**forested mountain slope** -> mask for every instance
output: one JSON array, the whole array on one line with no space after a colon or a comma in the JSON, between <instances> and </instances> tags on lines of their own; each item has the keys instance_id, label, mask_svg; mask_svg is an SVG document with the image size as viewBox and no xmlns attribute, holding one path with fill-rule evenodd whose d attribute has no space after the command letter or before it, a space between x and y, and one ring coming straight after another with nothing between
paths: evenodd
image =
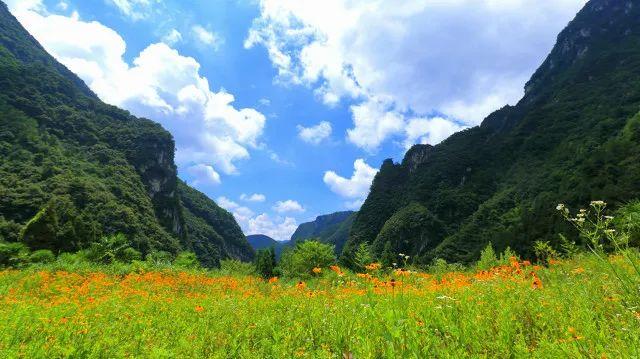
<instances>
[{"instance_id":1,"label":"forested mountain slope","mask_svg":"<svg viewBox=\"0 0 640 359\"><path fill-rule=\"evenodd\" d=\"M437 146L417 145L410 149L401 163L384 162L372 185L370 194L355 219L348 242L343 250L343 259L348 263L359 243L368 242L379 257L383 252L408 253L422 263L438 257L453 261L467 262L477 259L481 249L491 242L500 250L509 245L525 256L533 256L532 245L536 240L550 241L553 246L558 240L557 232L565 225L555 212L556 203L583 205L594 199L602 199L614 207L640 196L640 1L591 0L561 33L551 53L526 85L524 97L514 106L506 106L487 117L480 126L457 133Z\"/></svg>"},{"instance_id":2,"label":"forested mountain slope","mask_svg":"<svg viewBox=\"0 0 640 359\"><path fill-rule=\"evenodd\" d=\"M158 124L149 120L133 117L127 112L101 102L80 79L49 55L9 12L5 4L0 2L0 240L14 241L23 240L34 249L44 248L59 251L73 251L84 248L104 235L124 233L133 246L144 254L156 249L175 253L180 250L194 248L203 263L214 263L221 257L249 259L254 254L232 216L198 192L179 182L174 161L174 143L171 135Z\"/></svg>"},{"instance_id":3,"label":"forested mountain slope","mask_svg":"<svg viewBox=\"0 0 640 359\"><path fill-rule=\"evenodd\" d=\"M325 215L317 216L315 220L313 221L300 224L290 239L292 243L305 240L312 239L325 243L334 245L337 252L340 253L348 237L356 212L350 211L344 211Z\"/></svg>"}]
</instances>

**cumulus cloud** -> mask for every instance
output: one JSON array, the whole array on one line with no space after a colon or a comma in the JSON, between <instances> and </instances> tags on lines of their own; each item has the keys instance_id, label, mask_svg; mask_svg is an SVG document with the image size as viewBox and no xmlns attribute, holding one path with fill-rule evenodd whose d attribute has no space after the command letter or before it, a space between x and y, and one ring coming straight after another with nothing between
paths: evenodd
<instances>
[{"instance_id":1,"label":"cumulus cloud","mask_svg":"<svg viewBox=\"0 0 640 359\"><path fill-rule=\"evenodd\" d=\"M221 183L220 175L214 170L212 166L207 165L203 164L197 164L187 168L187 173L193 177L191 184L195 186L206 184L212 184L216 185Z\"/></svg>"},{"instance_id":2,"label":"cumulus cloud","mask_svg":"<svg viewBox=\"0 0 640 359\"><path fill-rule=\"evenodd\" d=\"M217 34L204 28L203 26L199 25L193 25L192 30L193 34L198 41L203 45L210 47L217 50L223 41L221 37Z\"/></svg>"},{"instance_id":3,"label":"cumulus cloud","mask_svg":"<svg viewBox=\"0 0 640 359\"><path fill-rule=\"evenodd\" d=\"M331 123L325 121L321 121L318 125L310 127L304 127L300 125L297 126L299 138L308 143L316 145L320 144L324 140L329 138L332 132L332 128Z\"/></svg>"},{"instance_id":4,"label":"cumulus cloud","mask_svg":"<svg viewBox=\"0 0 640 359\"><path fill-rule=\"evenodd\" d=\"M243 193L240 197L241 200L249 202L263 202L266 200L266 196L264 194L260 194L256 193L249 195Z\"/></svg>"},{"instance_id":5,"label":"cumulus cloud","mask_svg":"<svg viewBox=\"0 0 640 359\"><path fill-rule=\"evenodd\" d=\"M134 20L140 20L146 18L150 15L152 9L153 3L158 0L110 0L107 2L118 8L122 14Z\"/></svg>"},{"instance_id":6,"label":"cumulus cloud","mask_svg":"<svg viewBox=\"0 0 640 359\"><path fill-rule=\"evenodd\" d=\"M304 212L305 210L303 206L296 201L292 200L286 200L284 201L279 201L274 205L273 210L279 213L296 212Z\"/></svg>"},{"instance_id":7,"label":"cumulus cloud","mask_svg":"<svg viewBox=\"0 0 640 359\"><path fill-rule=\"evenodd\" d=\"M170 46L174 45L182 41L182 35L177 29L173 29L167 33L162 39L163 42Z\"/></svg>"},{"instance_id":8,"label":"cumulus cloud","mask_svg":"<svg viewBox=\"0 0 640 359\"><path fill-rule=\"evenodd\" d=\"M354 163L354 171L351 178L346 178L339 175L333 171L326 171L323 178L324 183L328 186L331 191L348 200L345 204L346 208L355 209L359 208L366 198L368 194L374 178L378 170L370 166L362 159L357 159Z\"/></svg>"},{"instance_id":9,"label":"cumulus cloud","mask_svg":"<svg viewBox=\"0 0 640 359\"><path fill-rule=\"evenodd\" d=\"M256 216L253 211L225 197L218 197L216 201L221 207L231 212L245 234L263 234L278 240L288 240L297 228L297 223L295 219L291 217L277 217L273 218L264 212Z\"/></svg>"},{"instance_id":10,"label":"cumulus cloud","mask_svg":"<svg viewBox=\"0 0 640 359\"><path fill-rule=\"evenodd\" d=\"M403 144L406 149L410 148L413 144L427 144L434 145L439 143L454 133L464 129L464 126L461 126L453 122L440 117L435 117L433 118L414 118L407 121L407 124L404 130L406 134Z\"/></svg>"},{"instance_id":11,"label":"cumulus cloud","mask_svg":"<svg viewBox=\"0 0 640 359\"><path fill-rule=\"evenodd\" d=\"M159 122L175 136L177 150L176 159L182 170L200 164L210 165L226 174L237 173L236 162L250 157L249 149L258 148L258 141L263 132L266 120L263 114L252 108L236 108L233 104L234 96L224 90L212 91L208 79L200 75L200 64L193 58L182 55L164 43L151 44L145 49L129 64L123 59L127 44L118 33L96 21L89 22L81 20L77 14L70 17L47 14L38 0L27 0L30 4L20 1L13 3L12 10L21 22L51 54L81 77L96 94L105 102L127 109L136 115L153 119Z\"/></svg>"},{"instance_id":12,"label":"cumulus cloud","mask_svg":"<svg viewBox=\"0 0 640 359\"><path fill-rule=\"evenodd\" d=\"M249 227L247 233L252 234L263 234L280 241L289 240L299 225L294 218L288 217L272 219L268 214L262 213L249 221Z\"/></svg>"},{"instance_id":13,"label":"cumulus cloud","mask_svg":"<svg viewBox=\"0 0 640 359\"><path fill-rule=\"evenodd\" d=\"M311 87L323 102L331 106L346 98L352 101L353 127L347 134L348 141L371 152L389 138L408 135L403 129L409 119L427 116L435 112L444 114L443 120L453 119L467 126L477 125L488 113L506 104L516 102L523 95L523 85L553 45L557 34L584 4L587 0L494 0L488 1L466 0L447 1L423 0L400 2L392 0L329 0L320 2L283 0L260 0L261 14L255 21L245 41L245 47L264 46L278 74L277 81Z\"/></svg>"}]
</instances>

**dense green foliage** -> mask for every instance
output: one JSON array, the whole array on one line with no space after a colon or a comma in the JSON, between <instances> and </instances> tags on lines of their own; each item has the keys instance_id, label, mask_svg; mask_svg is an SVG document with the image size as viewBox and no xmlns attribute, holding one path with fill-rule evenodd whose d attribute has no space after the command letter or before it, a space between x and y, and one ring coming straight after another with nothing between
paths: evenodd
<instances>
[{"instance_id":1,"label":"dense green foliage","mask_svg":"<svg viewBox=\"0 0 640 359\"><path fill-rule=\"evenodd\" d=\"M218 267L220 259L233 258L248 261L253 259L254 252L232 214L222 208L202 193L188 186L178 179L178 189L184 214L187 236L186 248L195 252L202 264L207 267Z\"/></svg>"},{"instance_id":2,"label":"dense green foliage","mask_svg":"<svg viewBox=\"0 0 640 359\"><path fill-rule=\"evenodd\" d=\"M314 275L313 268L326 268L336 263L336 257L334 253L334 246L316 241L308 241L298 242L295 246L285 249L280 259L279 268L284 276L292 278L308 278Z\"/></svg>"},{"instance_id":3,"label":"dense green foliage","mask_svg":"<svg viewBox=\"0 0 640 359\"><path fill-rule=\"evenodd\" d=\"M186 185L178 183L174 161L174 144L171 135L159 125L149 120L135 118L127 112L102 103L84 84L81 80L54 59L23 29L4 4L0 2L0 240L11 242L24 241L31 249L49 249L55 252L70 252L86 249L103 238L121 233L132 249L144 256L155 251L164 251L174 255L181 250L194 250L205 266L216 265L219 259L228 257L250 259L252 252L232 216L221 210L209 199L197 197Z\"/></svg>"},{"instance_id":4,"label":"dense green foliage","mask_svg":"<svg viewBox=\"0 0 640 359\"><path fill-rule=\"evenodd\" d=\"M371 192L355 219L343 256L345 262L349 264L360 243L371 243L376 256L383 256L385 247L406 251L419 262L428 263L437 257L457 262L470 262L478 259L481 251L491 241L498 252L509 246L526 258L535 257L534 241L548 242L553 249L561 245L559 233L570 228L555 212L555 205L560 202L575 205L601 198L615 208L640 195L640 31L640 6L627 6L627 1L591 0L560 35L551 53L527 84L524 97L517 105L505 107L486 118L481 125L455 134L437 146L417 145L408 151L402 163L384 162L372 185Z\"/></svg>"},{"instance_id":5,"label":"dense green foliage","mask_svg":"<svg viewBox=\"0 0 640 359\"><path fill-rule=\"evenodd\" d=\"M319 216L313 221L300 224L291 237L292 245L296 242L312 239L335 246L336 253L340 253L347 240L356 212L350 211L345 211L341 212L336 212L331 214Z\"/></svg>"},{"instance_id":6,"label":"dense green foliage","mask_svg":"<svg viewBox=\"0 0 640 359\"><path fill-rule=\"evenodd\" d=\"M276 256L274 247L269 247L269 248L258 250L256 254L255 262L256 272L264 278L270 278L275 276L276 272L276 267L277 263L276 260Z\"/></svg>"}]
</instances>

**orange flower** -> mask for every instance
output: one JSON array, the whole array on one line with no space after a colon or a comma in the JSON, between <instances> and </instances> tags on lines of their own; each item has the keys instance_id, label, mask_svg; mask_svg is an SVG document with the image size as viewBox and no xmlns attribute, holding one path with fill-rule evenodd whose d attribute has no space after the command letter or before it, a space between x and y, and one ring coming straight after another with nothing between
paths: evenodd
<instances>
[{"instance_id":1,"label":"orange flower","mask_svg":"<svg viewBox=\"0 0 640 359\"><path fill-rule=\"evenodd\" d=\"M585 271L584 268L580 267L578 268L577 268L573 270L572 271L573 274L580 274L584 272Z\"/></svg>"},{"instance_id":2,"label":"orange flower","mask_svg":"<svg viewBox=\"0 0 640 359\"><path fill-rule=\"evenodd\" d=\"M322 269L318 267L314 267L312 270L313 273L316 274L320 274L322 270Z\"/></svg>"},{"instance_id":3,"label":"orange flower","mask_svg":"<svg viewBox=\"0 0 640 359\"><path fill-rule=\"evenodd\" d=\"M268 283L276 283L278 281L278 277L271 277L268 281Z\"/></svg>"},{"instance_id":4,"label":"orange flower","mask_svg":"<svg viewBox=\"0 0 640 359\"><path fill-rule=\"evenodd\" d=\"M335 265L331 266L330 265L330 269L337 274L339 275L337 276L342 276L343 274L343 272L342 272L340 267Z\"/></svg>"},{"instance_id":5,"label":"orange flower","mask_svg":"<svg viewBox=\"0 0 640 359\"><path fill-rule=\"evenodd\" d=\"M299 281L296 286L296 288L301 289L307 288L306 287L306 283L302 281Z\"/></svg>"},{"instance_id":6,"label":"orange flower","mask_svg":"<svg viewBox=\"0 0 640 359\"><path fill-rule=\"evenodd\" d=\"M398 269L394 271L394 274L397 276L408 276L412 273L410 271L402 269Z\"/></svg>"},{"instance_id":7,"label":"orange flower","mask_svg":"<svg viewBox=\"0 0 640 359\"><path fill-rule=\"evenodd\" d=\"M531 264L531 262L527 260L526 260L522 262L522 265L525 266L530 266Z\"/></svg>"},{"instance_id":8,"label":"orange flower","mask_svg":"<svg viewBox=\"0 0 640 359\"><path fill-rule=\"evenodd\" d=\"M200 312L204 311L204 308L203 307L198 305L199 306L195 306L195 308L194 308L196 312Z\"/></svg>"},{"instance_id":9,"label":"orange flower","mask_svg":"<svg viewBox=\"0 0 640 359\"><path fill-rule=\"evenodd\" d=\"M379 269L381 268L381 264L379 263L372 263L364 267L370 271L374 271Z\"/></svg>"},{"instance_id":10,"label":"orange flower","mask_svg":"<svg viewBox=\"0 0 640 359\"><path fill-rule=\"evenodd\" d=\"M543 287L542 283L539 277L534 273L533 277L532 288L535 289L539 289Z\"/></svg>"}]
</instances>

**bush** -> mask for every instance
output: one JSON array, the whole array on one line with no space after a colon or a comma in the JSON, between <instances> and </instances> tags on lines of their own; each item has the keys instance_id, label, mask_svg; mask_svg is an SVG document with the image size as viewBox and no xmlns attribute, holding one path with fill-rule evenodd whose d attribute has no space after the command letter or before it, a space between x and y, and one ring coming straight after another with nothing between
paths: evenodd
<instances>
[{"instance_id":1,"label":"bush","mask_svg":"<svg viewBox=\"0 0 640 359\"><path fill-rule=\"evenodd\" d=\"M333 246L315 241L306 241L297 244L295 248L286 250L282 255L280 263L280 268L283 274L288 277L300 277L305 278L313 275L313 268L326 268L336 263L336 259Z\"/></svg>"},{"instance_id":2,"label":"bush","mask_svg":"<svg viewBox=\"0 0 640 359\"><path fill-rule=\"evenodd\" d=\"M153 266L170 266L173 260L173 256L169 252L163 251L151 251L146 257L146 261Z\"/></svg>"},{"instance_id":3,"label":"bush","mask_svg":"<svg viewBox=\"0 0 640 359\"><path fill-rule=\"evenodd\" d=\"M366 266L374 262L373 258L371 254L371 249L368 243L365 242L360 244L357 249L354 256L354 260L355 270L360 271L364 271Z\"/></svg>"},{"instance_id":4,"label":"bush","mask_svg":"<svg viewBox=\"0 0 640 359\"><path fill-rule=\"evenodd\" d=\"M275 276L276 261L276 257L274 248L270 246L270 248L258 250L256 254L255 262L256 272L264 278L270 278Z\"/></svg>"},{"instance_id":5,"label":"bush","mask_svg":"<svg viewBox=\"0 0 640 359\"><path fill-rule=\"evenodd\" d=\"M200 264L195 253L191 252L182 252L178 254L173 263L173 265L180 268L189 269L196 269L200 268Z\"/></svg>"},{"instance_id":6,"label":"bush","mask_svg":"<svg viewBox=\"0 0 640 359\"><path fill-rule=\"evenodd\" d=\"M56 257L52 251L48 250L35 250L29 257L29 261L30 263L41 264L51 263L55 261Z\"/></svg>"},{"instance_id":7,"label":"bush","mask_svg":"<svg viewBox=\"0 0 640 359\"><path fill-rule=\"evenodd\" d=\"M479 270L487 270L498 265L499 264L498 259L491 243L491 241L487 246L482 252L479 260L476 264L476 268Z\"/></svg>"},{"instance_id":8,"label":"bush","mask_svg":"<svg viewBox=\"0 0 640 359\"><path fill-rule=\"evenodd\" d=\"M94 263L107 264L117 262L129 263L134 260L140 260L141 256L140 252L131 247L128 240L124 234L119 233L114 235L103 237L97 242L92 244L87 251L87 258Z\"/></svg>"},{"instance_id":9,"label":"bush","mask_svg":"<svg viewBox=\"0 0 640 359\"><path fill-rule=\"evenodd\" d=\"M18 267L24 264L28 261L29 251L27 247L22 243L17 242L13 243L4 242L0 242L0 267Z\"/></svg>"},{"instance_id":10,"label":"bush","mask_svg":"<svg viewBox=\"0 0 640 359\"><path fill-rule=\"evenodd\" d=\"M464 266L458 263L448 263L445 259L437 258L432 263L428 268L428 272L435 275L441 275L454 272L461 272L465 270Z\"/></svg>"},{"instance_id":11,"label":"bush","mask_svg":"<svg viewBox=\"0 0 640 359\"><path fill-rule=\"evenodd\" d=\"M220 273L227 275L256 275L256 270L255 266L251 263L243 262L238 260L232 259L229 259L220 261Z\"/></svg>"}]
</instances>

